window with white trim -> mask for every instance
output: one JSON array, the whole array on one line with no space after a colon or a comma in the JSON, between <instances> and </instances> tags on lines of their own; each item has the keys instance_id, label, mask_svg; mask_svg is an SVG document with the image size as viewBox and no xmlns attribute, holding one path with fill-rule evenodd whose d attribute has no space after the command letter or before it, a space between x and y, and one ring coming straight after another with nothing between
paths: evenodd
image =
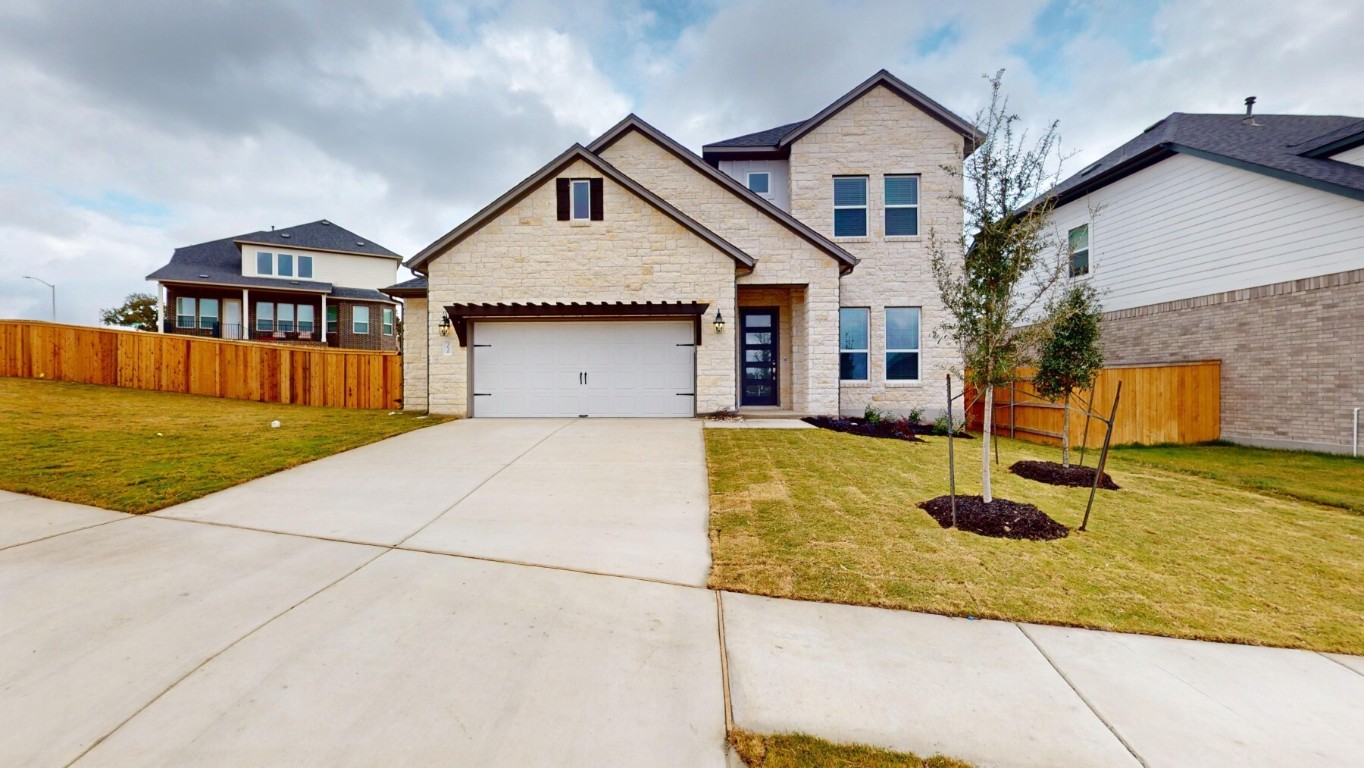
<instances>
[{"instance_id":1,"label":"window with white trim","mask_svg":"<svg viewBox=\"0 0 1364 768\"><path fill-rule=\"evenodd\" d=\"M278 269L277 274L282 277L292 277L294 273L293 270L293 255L281 253L278 256Z\"/></svg>"},{"instance_id":2,"label":"window with white trim","mask_svg":"<svg viewBox=\"0 0 1364 768\"><path fill-rule=\"evenodd\" d=\"M276 330L280 332L294 332L295 305L287 303L278 303L276 310L277 315L276 324Z\"/></svg>"},{"instance_id":3,"label":"window with white trim","mask_svg":"<svg viewBox=\"0 0 1364 768\"><path fill-rule=\"evenodd\" d=\"M199 299L198 303L199 325L199 329L213 329L217 327L219 320L219 301L216 299Z\"/></svg>"},{"instance_id":4,"label":"window with white trim","mask_svg":"<svg viewBox=\"0 0 1364 768\"><path fill-rule=\"evenodd\" d=\"M833 180L834 188L834 237L863 237L867 235L867 218L868 178L864 176L835 176Z\"/></svg>"},{"instance_id":5,"label":"window with white trim","mask_svg":"<svg viewBox=\"0 0 1364 768\"><path fill-rule=\"evenodd\" d=\"M919 175L886 175L884 179L884 220L886 236L919 236Z\"/></svg>"},{"instance_id":6,"label":"window with white trim","mask_svg":"<svg viewBox=\"0 0 1364 768\"><path fill-rule=\"evenodd\" d=\"M297 257L298 277L311 279L313 276L313 257L309 255L300 255Z\"/></svg>"},{"instance_id":7,"label":"window with white trim","mask_svg":"<svg viewBox=\"0 0 1364 768\"><path fill-rule=\"evenodd\" d=\"M191 297L178 297L176 300L176 327L181 328L192 328L196 327L196 300Z\"/></svg>"},{"instance_id":8,"label":"window with white trim","mask_svg":"<svg viewBox=\"0 0 1364 768\"><path fill-rule=\"evenodd\" d=\"M262 332L269 332L274 330L274 312L275 306L273 302L258 302L256 308L255 316L256 330Z\"/></svg>"},{"instance_id":9,"label":"window with white trim","mask_svg":"<svg viewBox=\"0 0 1364 768\"><path fill-rule=\"evenodd\" d=\"M307 333L311 334L315 329L315 308L311 305L297 305L297 328L300 333Z\"/></svg>"},{"instance_id":10,"label":"window with white trim","mask_svg":"<svg viewBox=\"0 0 1364 768\"><path fill-rule=\"evenodd\" d=\"M394 309L386 307L381 310L382 330L383 335L393 335L394 331Z\"/></svg>"},{"instance_id":11,"label":"window with white trim","mask_svg":"<svg viewBox=\"0 0 1364 768\"><path fill-rule=\"evenodd\" d=\"M917 307L887 307L886 312L886 380L891 381L917 381L920 377L920 324L921 310Z\"/></svg>"},{"instance_id":12,"label":"window with white trim","mask_svg":"<svg viewBox=\"0 0 1364 768\"><path fill-rule=\"evenodd\" d=\"M329 305L326 310L326 333L336 335L339 331L339 308L335 305Z\"/></svg>"},{"instance_id":13,"label":"window with white trim","mask_svg":"<svg viewBox=\"0 0 1364 768\"><path fill-rule=\"evenodd\" d=\"M590 181L585 179L579 180L574 179L571 183L571 221L589 221L591 214L591 204Z\"/></svg>"},{"instance_id":14,"label":"window with white trim","mask_svg":"<svg viewBox=\"0 0 1364 768\"><path fill-rule=\"evenodd\" d=\"M847 381L866 381L869 377L869 308L841 308L839 314L840 366L840 379Z\"/></svg>"},{"instance_id":15,"label":"window with white trim","mask_svg":"<svg viewBox=\"0 0 1364 768\"><path fill-rule=\"evenodd\" d=\"M369 307L357 306L352 309L352 315L353 333L359 335L369 334Z\"/></svg>"},{"instance_id":16,"label":"window with white trim","mask_svg":"<svg viewBox=\"0 0 1364 768\"><path fill-rule=\"evenodd\" d=\"M273 263L274 257L272 253L266 252L257 252L257 272L261 275L273 275Z\"/></svg>"},{"instance_id":17,"label":"window with white trim","mask_svg":"<svg viewBox=\"0 0 1364 768\"><path fill-rule=\"evenodd\" d=\"M770 195L770 172L749 172L747 175L747 185L749 190L757 194L765 197Z\"/></svg>"},{"instance_id":18,"label":"window with white trim","mask_svg":"<svg viewBox=\"0 0 1364 768\"><path fill-rule=\"evenodd\" d=\"M1089 256L1090 252L1089 233L1089 225L1085 224L1069 230L1068 235L1068 241L1070 253L1070 265L1069 272L1070 278L1088 274L1089 270Z\"/></svg>"}]
</instances>

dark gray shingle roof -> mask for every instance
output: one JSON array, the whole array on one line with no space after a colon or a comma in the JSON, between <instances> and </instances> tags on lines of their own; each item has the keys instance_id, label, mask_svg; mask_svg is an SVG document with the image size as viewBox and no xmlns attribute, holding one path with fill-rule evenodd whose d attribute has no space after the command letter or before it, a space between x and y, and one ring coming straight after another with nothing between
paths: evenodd
<instances>
[{"instance_id":1,"label":"dark gray shingle roof","mask_svg":"<svg viewBox=\"0 0 1364 768\"><path fill-rule=\"evenodd\" d=\"M707 148L720 147L776 147L783 138L804 124L804 120L712 143L706 145Z\"/></svg>"},{"instance_id":2,"label":"dark gray shingle roof","mask_svg":"<svg viewBox=\"0 0 1364 768\"><path fill-rule=\"evenodd\" d=\"M1328 159L1310 157L1302 155L1326 136L1336 136L1362 119L1350 116L1254 115L1254 125L1244 123L1244 115L1173 113L1141 134L1055 187L1049 194L1057 195L1058 205L1097 189L1174 153L1186 153L1309 186L1364 199L1364 168Z\"/></svg>"},{"instance_id":3,"label":"dark gray shingle roof","mask_svg":"<svg viewBox=\"0 0 1364 768\"><path fill-rule=\"evenodd\" d=\"M319 221L276 230L255 232L235 239L239 242L296 247L378 256L401 260L400 255L324 219Z\"/></svg>"},{"instance_id":4,"label":"dark gray shingle roof","mask_svg":"<svg viewBox=\"0 0 1364 768\"><path fill-rule=\"evenodd\" d=\"M296 279L247 276L241 274L241 253L234 237L178 248L174 251L171 262L147 276L148 280L175 281L266 288L276 288L330 292L333 288L330 283Z\"/></svg>"},{"instance_id":5,"label":"dark gray shingle roof","mask_svg":"<svg viewBox=\"0 0 1364 768\"><path fill-rule=\"evenodd\" d=\"M1358 120L1340 128L1301 143L1293 148L1298 155L1321 157L1319 150L1330 149L1331 145L1343 142L1353 145L1364 144L1364 120ZM1349 147L1341 147L1338 151L1342 151Z\"/></svg>"},{"instance_id":6,"label":"dark gray shingle roof","mask_svg":"<svg viewBox=\"0 0 1364 768\"><path fill-rule=\"evenodd\" d=\"M337 286L332 289L330 296L334 298L361 301L372 301L388 303L393 303L392 298L375 289L356 288Z\"/></svg>"},{"instance_id":7,"label":"dark gray shingle roof","mask_svg":"<svg viewBox=\"0 0 1364 768\"><path fill-rule=\"evenodd\" d=\"M424 276L418 276L383 289L381 289L384 293L395 296L418 296L426 294L428 290L428 279Z\"/></svg>"}]
</instances>

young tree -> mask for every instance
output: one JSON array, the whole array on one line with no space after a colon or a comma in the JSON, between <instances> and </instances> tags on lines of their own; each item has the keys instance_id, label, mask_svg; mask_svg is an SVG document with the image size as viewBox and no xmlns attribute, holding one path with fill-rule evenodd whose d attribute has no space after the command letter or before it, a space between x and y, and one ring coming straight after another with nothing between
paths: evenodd
<instances>
[{"instance_id":1,"label":"young tree","mask_svg":"<svg viewBox=\"0 0 1364 768\"><path fill-rule=\"evenodd\" d=\"M102 324L108 325L132 327L144 331L155 331L157 320L157 297L146 293L132 293L127 296L123 305L113 308L99 310Z\"/></svg>"},{"instance_id":2,"label":"young tree","mask_svg":"<svg viewBox=\"0 0 1364 768\"><path fill-rule=\"evenodd\" d=\"M1101 309L1095 289L1088 282L1074 282L1048 305L1048 320L1043 327L1034 386L1040 396L1050 401L1063 403L1062 463L1067 469L1070 465L1070 400L1074 392L1091 389L1104 361L1098 345L1101 332Z\"/></svg>"},{"instance_id":3,"label":"young tree","mask_svg":"<svg viewBox=\"0 0 1364 768\"><path fill-rule=\"evenodd\" d=\"M992 502L989 455L993 414L993 387L1009 383L1023 358L1027 319L1065 272L1064 255L1048 222L1052 202L1040 196L1059 181L1061 162L1057 124L1054 120L1036 141L1030 141L1026 130L1019 131L1019 116L1010 112L1007 98L1002 93L1002 69L992 77L990 106L978 113L975 122L983 137L974 153L960 167L944 166L945 172L963 178L964 193L950 195L961 206L965 226L960 235L946 240L930 232L932 268L948 317L936 333L955 342L962 353L966 380L985 396L982 462L982 498Z\"/></svg>"}]
</instances>

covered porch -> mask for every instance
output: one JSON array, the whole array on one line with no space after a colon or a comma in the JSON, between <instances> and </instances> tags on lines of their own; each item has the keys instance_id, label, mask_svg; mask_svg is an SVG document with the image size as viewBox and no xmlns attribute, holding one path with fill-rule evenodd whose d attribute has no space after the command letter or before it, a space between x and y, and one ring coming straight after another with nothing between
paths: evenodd
<instances>
[{"instance_id":1,"label":"covered porch","mask_svg":"<svg viewBox=\"0 0 1364 768\"><path fill-rule=\"evenodd\" d=\"M740 414L766 418L797 418L811 414L809 364L808 352L810 348L807 297L807 285L745 285L737 286L738 385L737 402Z\"/></svg>"},{"instance_id":2,"label":"covered porch","mask_svg":"<svg viewBox=\"0 0 1364 768\"><path fill-rule=\"evenodd\" d=\"M339 305L329 301L326 293L315 290L286 290L187 283L161 282L159 286L159 329L164 333L223 339L307 343L336 346L338 341Z\"/></svg>"}]
</instances>

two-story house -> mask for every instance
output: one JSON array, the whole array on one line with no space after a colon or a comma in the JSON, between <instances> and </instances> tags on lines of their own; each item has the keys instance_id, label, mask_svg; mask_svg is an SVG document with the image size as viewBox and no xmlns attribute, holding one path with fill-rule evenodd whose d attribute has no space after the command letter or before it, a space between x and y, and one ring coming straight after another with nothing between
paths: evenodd
<instances>
[{"instance_id":1,"label":"two-story house","mask_svg":"<svg viewBox=\"0 0 1364 768\"><path fill-rule=\"evenodd\" d=\"M175 249L170 262L146 277L157 283L159 322L161 332L238 340L254 340L325 345L333 347L398 351L396 301L377 290L394 282L401 256L326 219L283 229L262 231Z\"/></svg>"},{"instance_id":2,"label":"two-story house","mask_svg":"<svg viewBox=\"0 0 1364 768\"><path fill-rule=\"evenodd\" d=\"M385 291L406 301L405 407L472 416L686 416L732 409L762 413L860 413L869 403L887 411L942 410L942 373L960 364L955 348L934 341L931 331L943 318L930 268L927 233L936 230L952 240L961 229L961 212L947 198L961 183L942 167L959 165L980 139L975 127L884 70L805 121L705 146L700 156L632 114L586 146L575 145L407 262L419 277Z\"/></svg>"},{"instance_id":3,"label":"two-story house","mask_svg":"<svg viewBox=\"0 0 1364 768\"><path fill-rule=\"evenodd\" d=\"M1054 224L1073 246L1072 279L1093 281L1104 305L1103 346L1108 364L1168 363L1220 359L1223 439L1272 447L1346 452L1352 449L1357 408L1364 406L1364 118L1340 116L1252 114L1253 99L1248 99L1246 114L1171 114L1055 188Z\"/></svg>"}]
</instances>

